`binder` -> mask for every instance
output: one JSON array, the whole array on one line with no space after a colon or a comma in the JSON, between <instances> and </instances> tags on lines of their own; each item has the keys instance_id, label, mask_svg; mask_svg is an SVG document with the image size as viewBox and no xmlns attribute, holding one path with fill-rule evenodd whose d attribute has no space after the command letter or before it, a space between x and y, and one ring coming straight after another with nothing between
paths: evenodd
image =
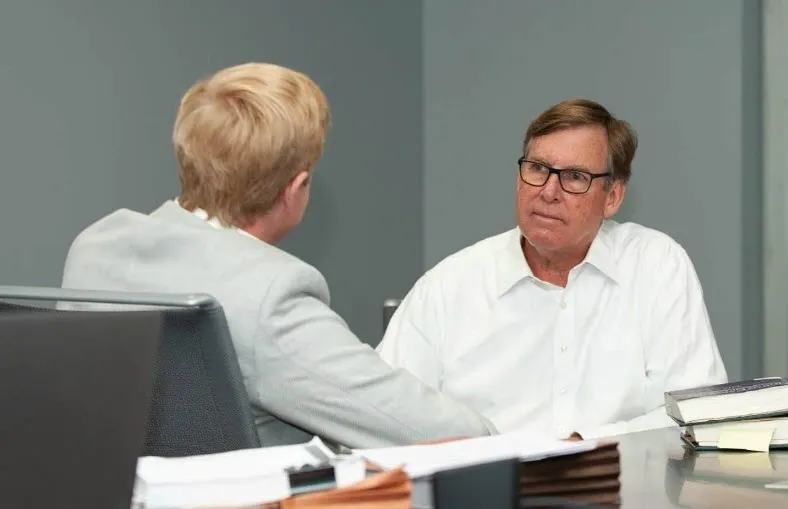
<instances>
[{"instance_id":1,"label":"binder","mask_svg":"<svg viewBox=\"0 0 788 509\"><path fill-rule=\"evenodd\" d=\"M438 472L432 477L432 491L433 505L435 509L452 509L460 507L468 509L517 509L519 505L519 494L520 464L518 460L511 459Z\"/></svg>"}]
</instances>

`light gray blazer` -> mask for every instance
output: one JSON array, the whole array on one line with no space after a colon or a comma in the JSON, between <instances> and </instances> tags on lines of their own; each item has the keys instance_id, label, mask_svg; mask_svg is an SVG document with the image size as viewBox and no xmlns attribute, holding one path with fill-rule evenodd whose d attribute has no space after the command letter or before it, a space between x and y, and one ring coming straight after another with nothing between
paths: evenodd
<instances>
[{"instance_id":1,"label":"light gray blazer","mask_svg":"<svg viewBox=\"0 0 788 509\"><path fill-rule=\"evenodd\" d=\"M426 386L405 370L391 368L367 345L359 341L329 305L329 293L325 279L315 268L274 246L229 229L217 229L170 200L148 216L128 210L118 210L84 230L71 245L64 271L63 286L67 288L150 292L207 293L216 297L224 309L262 442L286 444L306 441L314 434L350 447L372 447L404 444L450 436L479 436L495 433L493 425L471 409Z\"/></svg>"}]
</instances>

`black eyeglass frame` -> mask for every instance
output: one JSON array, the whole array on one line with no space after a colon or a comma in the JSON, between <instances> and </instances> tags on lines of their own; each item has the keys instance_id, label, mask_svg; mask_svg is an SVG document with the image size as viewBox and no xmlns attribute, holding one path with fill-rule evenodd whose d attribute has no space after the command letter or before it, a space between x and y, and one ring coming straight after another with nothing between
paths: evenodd
<instances>
[{"instance_id":1,"label":"black eyeglass frame","mask_svg":"<svg viewBox=\"0 0 788 509\"><path fill-rule=\"evenodd\" d=\"M542 187L546 185L552 175L555 174L563 191L572 194L583 194L587 193L596 178L613 178L613 172L608 172L596 174L581 170L568 168L566 169L558 169L550 167L538 161L527 160L524 155L517 160L518 166L518 173L522 181L526 184L535 187ZM528 182L525 179L522 172L523 164L526 162L539 165L547 169L548 173L547 177L543 183L539 185ZM567 190L564 186L561 176L569 172L578 173L589 176L588 186L584 191L580 192Z\"/></svg>"}]
</instances>

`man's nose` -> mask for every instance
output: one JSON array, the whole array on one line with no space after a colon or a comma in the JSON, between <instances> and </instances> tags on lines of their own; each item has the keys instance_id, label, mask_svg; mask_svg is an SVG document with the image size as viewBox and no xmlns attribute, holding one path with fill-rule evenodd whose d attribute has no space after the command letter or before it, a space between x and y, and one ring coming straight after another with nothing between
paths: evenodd
<instances>
[{"instance_id":1,"label":"man's nose","mask_svg":"<svg viewBox=\"0 0 788 509\"><path fill-rule=\"evenodd\" d=\"M544 199L548 201L553 201L559 196L562 191L558 174L551 174L542 189L542 193L541 194Z\"/></svg>"}]
</instances>

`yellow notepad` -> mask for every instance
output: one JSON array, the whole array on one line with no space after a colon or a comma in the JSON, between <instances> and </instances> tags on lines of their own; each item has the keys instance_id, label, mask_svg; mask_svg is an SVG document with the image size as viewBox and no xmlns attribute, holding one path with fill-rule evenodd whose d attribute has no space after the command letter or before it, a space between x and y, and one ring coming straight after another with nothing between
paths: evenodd
<instances>
[{"instance_id":1,"label":"yellow notepad","mask_svg":"<svg viewBox=\"0 0 788 509\"><path fill-rule=\"evenodd\" d=\"M717 447L721 449L745 450L750 451L765 452L769 451L770 445L775 428L755 428L737 427L723 430L720 436Z\"/></svg>"}]
</instances>

